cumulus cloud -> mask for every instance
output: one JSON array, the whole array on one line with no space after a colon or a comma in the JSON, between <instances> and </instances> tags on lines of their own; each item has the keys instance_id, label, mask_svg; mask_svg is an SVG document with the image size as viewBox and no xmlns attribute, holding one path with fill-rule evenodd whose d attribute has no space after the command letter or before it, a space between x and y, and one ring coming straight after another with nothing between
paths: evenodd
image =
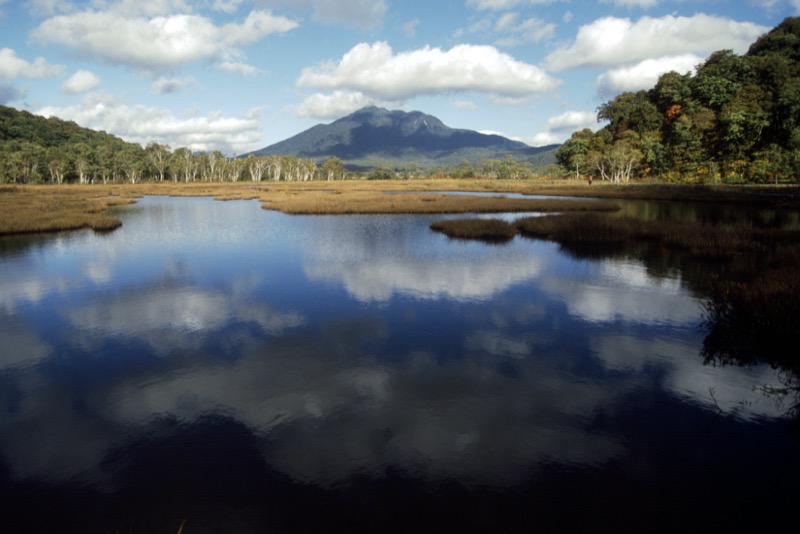
<instances>
[{"instance_id":1,"label":"cumulus cloud","mask_svg":"<svg viewBox=\"0 0 800 534\"><path fill-rule=\"evenodd\" d=\"M89 91L93 89L99 85L101 81L99 77L90 71L81 69L64 82L62 86L62 91L66 93L81 93Z\"/></svg>"},{"instance_id":2,"label":"cumulus cloud","mask_svg":"<svg viewBox=\"0 0 800 534\"><path fill-rule=\"evenodd\" d=\"M559 133L571 133L589 127L596 127L597 120L595 111L582 111L570 110L559 115L548 119L546 123L549 131Z\"/></svg>"},{"instance_id":3,"label":"cumulus cloud","mask_svg":"<svg viewBox=\"0 0 800 534\"><path fill-rule=\"evenodd\" d=\"M596 113L594 111L574 110L570 110L549 118L546 122L545 131L539 133L531 138L524 140L527 144L537 147L561 143L574 132L585 128L596 129L597 127Z\"/></svg>"},{"instance_id":4,"label":"cumulus cloud","mask_svg":"<svg viewBox=\"0 0 800 534\"><path fill-rule=\"evenodd\" d=\"M558 71L581 67L609 67L628 64L649 59L693 53L703 55L722 49L732 49L737 53L744 53L752 42L770 28L747 22L739 22L726 18L702 14L698 14L690 17L668 16L658 18L644 17L635 22L626 18L604 17L581 27L574 41L567 46L556 49L545 58L544 65L547 69Z\"/></svg>"},{"instance_id":5,"label":"cumulus cloud","mask_svg":"<svg viewBox=\"0 0 800 534\"><path fill-rule=\"evenodd\" d=\"M682 74L695 71L695 66L703 62L703 58L694 54L685 54L678 56L671 56L662 58L645 60L635 65L611 70L599 76L597 82L598 94L604 97L609 97L625 91L634 91L651 88L655 85L659 77L666 72L675 71Z\"/></svg>"},{"instance_id":6,"label":"cumulus cloud","mask_svg":"<svg viewBox=\"0 0 800 534\"><path fill-rule=\"evenodd\" d=\"M173 146L184 146L196 150L220 150L226 153L238 154L254 149L261 139L260 118L256 112L240 118L226 117L220 113L213 113L203 117L178 118L169 110L141 105L131 106L119 102L109 95L97 94L88 94L80 105L65 107L45 107L34 112L47 117L56 116L65 120L71 120L82 126L98 130L108 131L128 141L143 144L153 140Z\"/></svg>"},{"instance_id":7,"label":"cumulus cloud","mask_svg":"<svg viewBox=\"0 0 800 534\"><path fill-rule=\"evenodd\" d=\"M401 100L422 95L446 92L473 91L512 96L517 96L554 89L560 83L538 67L521 62L491 46L459 45L447 51L428 47L412 51L395 54L387 42L360 43L344 55L338 63L328 62L312 68L303 69L297 83L301 86L327 90L340 90L359 91L370 97L386 100Z\"/></svg>"},{"instance_id":8,"label":"cumulus cloud","mask_svg":"<svg viewBox=\"0 0 800 534\"><path fill-rule=\"evenodd\" d=\"M291 106L286 109L298 117L313 118L325 120L338 118L353 112L366 106L380 104L385 106L386 103L369 97L360 92L354 91L335 91L331 94L315 94L308 97L298 106Z\"/></svg>"},{"instance_id":9,"label":"cumulus cloud","mask_svg":"<svg viewBox=\"0 0 800 534\"><path fill-rule=\"evenodd\" d=\"M559 136L551 132L541 132L528 139L524 141L531 146L535 147L539 147L546 146L559 143L562 140Z\"/></svg>"},{"instance_id":10,"label":"cumulus cloud","mask_svg":"<svg viewBox=\"0 0 800 534\"><path fill-rule=\"evenodd\" d=\"M43 57L37 57L32 63L19 57L13 49L9 48L0 48L0 80L11 80L22 77L27 78L44 78L61 76L64 71L64 66L50 64Z\"/></svg>"},{"instance_id":11,"label":"cumulus cloud","mask_svg":"<svg viewBox=\"0 0 800 534\"><path fill-rule=\"evenodd\" d=\"M283 33L297 27L297 23L284 17L275 16L266 11L253 11L239 24L231 23L219 27L204 16L189 14L178 14L148 18L144 16L128 17L116 11L77 13L52 17L46 20L32 32L32 37L42 42L60 44L73 49L78 53L100 58L111 63L118 63L148 70L174 69L185 63L209 58L225 58L237 52L236 47L254 43L273 33Z\"/></svg>"},{"instance_id":12,"label":"cumulus cloud","mask_svg":"<svg viewBox=\"0 0 800 534\"><path fill-rule=\"evenodd\" d=\"M251 65L242 62L230 61L223 61L215 65L217 69L227 72L245 75L253 75L259 72L259 69Z\"/></svg>"}]
</instances>

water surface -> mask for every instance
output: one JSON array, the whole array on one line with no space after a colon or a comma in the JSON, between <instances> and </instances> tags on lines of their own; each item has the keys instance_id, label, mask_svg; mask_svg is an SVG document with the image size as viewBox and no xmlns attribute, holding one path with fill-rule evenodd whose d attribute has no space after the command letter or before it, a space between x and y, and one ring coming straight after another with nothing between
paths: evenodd
<instances>
[{"instance_id":1,"label":"water surface","mask_svg":"<svg viewBox=\"0 0 800 534\"><path fill-rule=\"evenodd\" d=\"M678 273L656 278L634 259L575 259L552 243L518 237L504 245L452 240L427 228L434 216L289 216L260 209L256 201L220 202L205 198L148 198L121 210L124 226L111 234L84 232L4 241L0 251L0 485L2 532L176 532L185 520L184 532L357 531L622 530L702 530L776 524L793 517L793 490L799 475L797 441L789 435L784 398L764 392L782 383L780 373L767 367L715 367L702 364L701 297L690 292Z\"/></svg>"}]
</instances>

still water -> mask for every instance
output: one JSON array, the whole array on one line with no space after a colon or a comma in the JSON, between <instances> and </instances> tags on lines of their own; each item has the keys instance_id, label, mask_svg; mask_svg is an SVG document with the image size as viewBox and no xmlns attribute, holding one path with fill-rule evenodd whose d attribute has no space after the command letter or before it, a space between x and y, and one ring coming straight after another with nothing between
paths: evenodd
<instances>
[{"instance_id":1,"label":"still water","mask_svg":"<svg viewBox=\"0 0 800 534\"><path fill-rule=\"evenodd\" d=\"M701 300L679 278L655 278L636 260L571 258L552 243L518 237L504 246L453 240L427 229L434 216L290 216L262 210L257 202L149 197L121 210L124 226L111 234L79 233L0 241L0 532L162 532L427 531L575 531L586 530L705 531L781 524L793 516L800 455L782 397L765 393L782 380L770 367L715 367L702 364Z\"/></svg>"}]
</instances>

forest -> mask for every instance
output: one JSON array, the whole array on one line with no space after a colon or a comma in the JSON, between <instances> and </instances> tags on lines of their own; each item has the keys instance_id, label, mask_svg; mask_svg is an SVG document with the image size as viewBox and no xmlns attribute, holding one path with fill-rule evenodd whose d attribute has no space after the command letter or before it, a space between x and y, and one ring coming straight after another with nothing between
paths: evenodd
<instances>
[{"instance_id":1,"label":"forest","mask_svg":"<svg viewBox=\"0 0 800 534\"><path fill-rule=\"evenodd\" d=\"M753 43L745 55L737 55L728 49L713 53L691 73L670 72L661 75L653 89L622 93L598 108L597 121L608 123L597 132L587 129L576 132L555 152L559 164L574 176L591 176L598 179L624 183L634 178L647 178L671 182L727 183L766 183L797 182L800 169L800 18L787 18L779 25Z\"/></svg>"}]
</instances>

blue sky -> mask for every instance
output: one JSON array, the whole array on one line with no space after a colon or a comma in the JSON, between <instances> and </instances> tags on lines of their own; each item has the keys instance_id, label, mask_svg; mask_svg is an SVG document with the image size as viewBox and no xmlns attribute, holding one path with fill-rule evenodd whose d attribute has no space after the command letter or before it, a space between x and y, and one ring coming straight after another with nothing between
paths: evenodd
<instances>
[{"instance_id":1,"label":"blue sky","mask_svg":"<svg viewBox=\"0 0 800 534\"><path fill-rule=\"evenodd\" d=\"M800 15L800 0L246 0L93 0L85 1L33 0L22 2L0 0L0 104L69 120L143 144L153 140L173 146L238 154L278 142L321 122L328 123L368 104L435 115L452 127L497 133L536 146L564 141L573 131L586 127L597 129L596 108L619 92L652 87L659 74L671 70L690 71L714 50L729 49L742 54L757 37L790 16Z\"/></svg>"}]
</instances>

